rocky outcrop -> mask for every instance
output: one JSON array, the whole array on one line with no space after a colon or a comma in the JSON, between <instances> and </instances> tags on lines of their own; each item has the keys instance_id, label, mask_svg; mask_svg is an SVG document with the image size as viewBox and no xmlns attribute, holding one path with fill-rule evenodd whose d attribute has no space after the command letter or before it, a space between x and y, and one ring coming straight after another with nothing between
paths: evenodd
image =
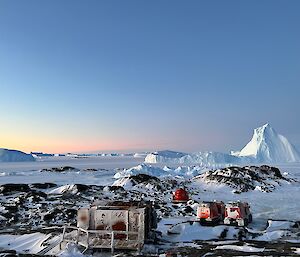
<instances>
[{"instance_id":1,"label":"rocky outcrop","mask_svg":"<svg viewBox=\"0 0 300 257\"><path fill-rule=\"evenodd\" d=\"M199 180L209 184L223 184L228 186L234 188L236 193L242 192L246 192L252 190L259 190L265 192L269 192L273 191L276 187L281 185L281 183L286 182L290 182L294 180L284 177L278 168L265 165L262 166L250 166L240 167L234 166L221 169L213 170L208 171L201 175L194 178L194 180Z\"/></svg>"}]
</instances>

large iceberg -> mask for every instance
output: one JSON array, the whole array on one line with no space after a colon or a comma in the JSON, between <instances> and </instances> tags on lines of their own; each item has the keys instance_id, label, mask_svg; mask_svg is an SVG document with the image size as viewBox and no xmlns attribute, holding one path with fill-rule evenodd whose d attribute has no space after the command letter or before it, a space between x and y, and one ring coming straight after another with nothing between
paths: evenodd
<instances>
[{"instance_id":1,"label":"large iceberg","mask_svg":"<svg viewBox=\"0 0 300 257\"><path fill-rule=\"evenodd\" d=\"M233 154L240 157L251 157L255 158L259 162L278 162L276 163L285 162L300 162L300 155L296 148L289 142L287 138L277 133L269 124L266 124L261 127L255 129L252 138L248 144L239 152Z\"/></svg>"}]
</instances>

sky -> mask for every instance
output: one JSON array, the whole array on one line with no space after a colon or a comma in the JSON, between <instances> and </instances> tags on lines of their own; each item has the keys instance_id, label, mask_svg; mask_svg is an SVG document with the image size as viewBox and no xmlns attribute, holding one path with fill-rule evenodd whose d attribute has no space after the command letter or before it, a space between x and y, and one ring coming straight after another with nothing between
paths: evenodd
<instances>
[{"instance_id":1,"label":"sky","mask_svg":"<svg viewBox=\"0 0 300 257\"><path fill-rule=\"evenodd\" d=\"M203 150L226 151L241 149L251 138L253 129L268 122L279 132L285 136L300 149L300 86L300 0L202 1L167 0L163 1L117 0L100 1L96 0L30 1L0 0L0 147L26 151L63 152L116 151L125 152L170 149L190 152Z\"/></svg>"}]
</instances>

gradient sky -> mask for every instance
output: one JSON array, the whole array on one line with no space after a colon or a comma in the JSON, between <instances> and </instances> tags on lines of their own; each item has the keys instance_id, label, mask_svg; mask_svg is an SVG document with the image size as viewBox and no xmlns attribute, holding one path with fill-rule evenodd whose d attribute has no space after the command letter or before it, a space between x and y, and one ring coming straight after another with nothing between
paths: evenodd
<instances>
[{"instance_id":1,"label":"gradient sky","mask_svg":"<svg viewBox=\"0 0 300 257\"><path fill-rule=\"evenodd\" d=\"M167 149L187 151L210 150L225 151L240 149L249 141L254 128L269 122L276 130L289 138L300 149L300 14L300 1L253 0L245 1L186 1L96 0L30 1L0 0L0 147L18 149L26 151L62 152L107 151L129 151Z\"/></svg>"}]
</instances>

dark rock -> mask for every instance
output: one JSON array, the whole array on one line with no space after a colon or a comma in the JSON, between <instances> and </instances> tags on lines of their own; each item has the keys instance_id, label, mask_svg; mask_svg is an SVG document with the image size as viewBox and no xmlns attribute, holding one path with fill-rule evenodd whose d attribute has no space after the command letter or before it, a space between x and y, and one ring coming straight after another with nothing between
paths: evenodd
<instances>
[{"instance_id":1,"label":"dark rock","mask_svg":"<svg viewBox=\"0 0 300 257\"><path fill-rule=\"evenodd\" d=\"M224 229L221 233L219 237L221 239L225 239L227 235L228 231L227 227L226 229Z\"/></svg>"},{"instance_id":2,"label":"dark rock","mask_svg":"<svg viewBox=\"0 0 300 257\"><path fill-rule=\"evenodd\" d=\"M2 251L1 249L0 253L0 257L16 257L17 255L16 251L14 250L4 250Z\"/></svg>"},{"instance_id":3,"label":"dark rock","mask_svg":"<svg viewBox=\"0 0 300 257\"><path fill-rule=\"evenodd\" d=\"M124 191L124 188L120 186L109 186L108 189L109 187L109 191Z\"/></svg>"},{"instance_id":4,"label":"dark rock","mask_svg":"<svg viewBox=\"0 0 300 257\"><path fill-rule=\"evenodd\" d=\"M192 207L188 206L187 206L182 210L186 213L193 213L194 211L194 209Z\"/></svg>"},{"instance_id":5,"label":"dark rock","mask_svg":"<svg viewBox=\"0 0 300 257\"><path fill-rule=\"evenodd\" d=\"M154 202L154 205L153 205L155 209L161 209L161 207L158 202Z\"/></svg>"},{"instance_id":6,"label":"dark rock","mask_svg":"<svg viewBox=\"0 0 300 257\"><path fill-rule=\"evenodd\" d=\"M156 177L145 174L137 174L139 175L134 175L130 177L133 180L138 184L146 182L151 182L155 181L156 182L160 182L160 180Z\"/></svg>"},{"instance_id":7,"label":"dark rock","mask_svg":"<svg viewBox=\"0 0 300 257\"><path fill-rule=\"evenodd\" d=\"M98 169L92 168L86 168L88 169L84 169L83 171L90 172L94 172L98 171Z\"/></svg>"},{"instance_id":8,"label":"dark rock","mask_svg":"<svg viewBox=\"0 0 300 257\"><path fill-rule=\"evenodd\" d=\"M293 228L300 228L300 221L296 221L292 227Z\"/></svg>"},{"instance_id":9,"label":"dark rock","mask_svg":"<svg viewBox=\"0 0 300 257\"><path fill-rule=\"evenodd\" d=\"M50 221L54 219L58 213L61 213L61 211L57 209L52 210L50 213L45 214L43 218L45 222L46 221Z\"/></svg>"},{"instance_id":10,"label":"dark rock","mask_svg":"<svg viewBox=\"0 0 300 257\"><path fill-rule=\"evenodd\" d=\"M70 166L64 166L62 167L57 167L42 169L41 172L65 172L74 171L78 171L78 169Z\"/></svg>"},{"instance_id":11,"label":"dark rock","mask_svg":"<svg viewBox=\"0 0 300 257\"><path fill-rule=\"evenodd\" d=\"M279 169L275 167L271 167L267 165L262 165L260 168L261 171L267 174L273 174L277 177L279 178L283 178L283 177Z\"/></svg>"},{"instance_id":12,"label":"dark rock","mask_svg":"<svg viewBox=\"0 0 300 257\"><path fill-rule=\"evenodd\" d=\"M38 189L47 189L52 188L57 186L56 184L52 183L33 183L32 185L31 183L31 187Z\"/></svg>"},{"instance_id":13,"label":"dark rock","mask_svg":"<svg viewBox=\"0 0 300 257\"><path fill-rule=\"evenodd\" d=\"M16 213L18 210L18 206L16 205L5 205L5 209L10 213Z\"/></svg>"},{"instance_id":14,"label":"dark rock","mask_svg":"<svg viewBox=\"0 0 300 257\"><path fill-rule=\"evenodd\" d=\"M87 191L90 187L90 186L82 184L75 184L77 188L78 192L82 192Z\"/></svg>"},{"instance_id":15,"label":"dark rock","mask_svg":"<svg viewBox=\"0 0 300 257\"><path fill-rule=\"evenodd\" d=\"M30 187L26 184L5 184L0 186L0 193L5 194L17 192L27 192L31 191Z\"/></svg>"},{"instance_id":16,"label":"dark rock","mask_svg":"<svg viewBox=\"0 0 300 257\"><path fill-rule=\"evenodd\" d=\"M246 233L245 229L240 229L238 233L238 240L241 241L246 237Z\"/></svg>"},{"instance_id":17,"label":"dark rock","mask_svg":"<svg viewBox=\"0 0 300 257\"><path fill-rule=\"evenodd\" d=\"M25 197L27 200L30 196L32 199L32 201L37 202L42 201L40 200L45 200L47 198L47 194L43 192L39 191L36 191L34 190L30 192L25 195Z\"/></svg>"},{"instance_id":18,"label":"dark rock","mask_svg":"<svg viewBox=\"0 0 300 257\"><path fill-rule=\"evenodd\" d=\"M66 216L67 214L68 219L74 219L77 214L77 210L73 209L67 209L65 212Z\"/></svg>"}]
</instances>

